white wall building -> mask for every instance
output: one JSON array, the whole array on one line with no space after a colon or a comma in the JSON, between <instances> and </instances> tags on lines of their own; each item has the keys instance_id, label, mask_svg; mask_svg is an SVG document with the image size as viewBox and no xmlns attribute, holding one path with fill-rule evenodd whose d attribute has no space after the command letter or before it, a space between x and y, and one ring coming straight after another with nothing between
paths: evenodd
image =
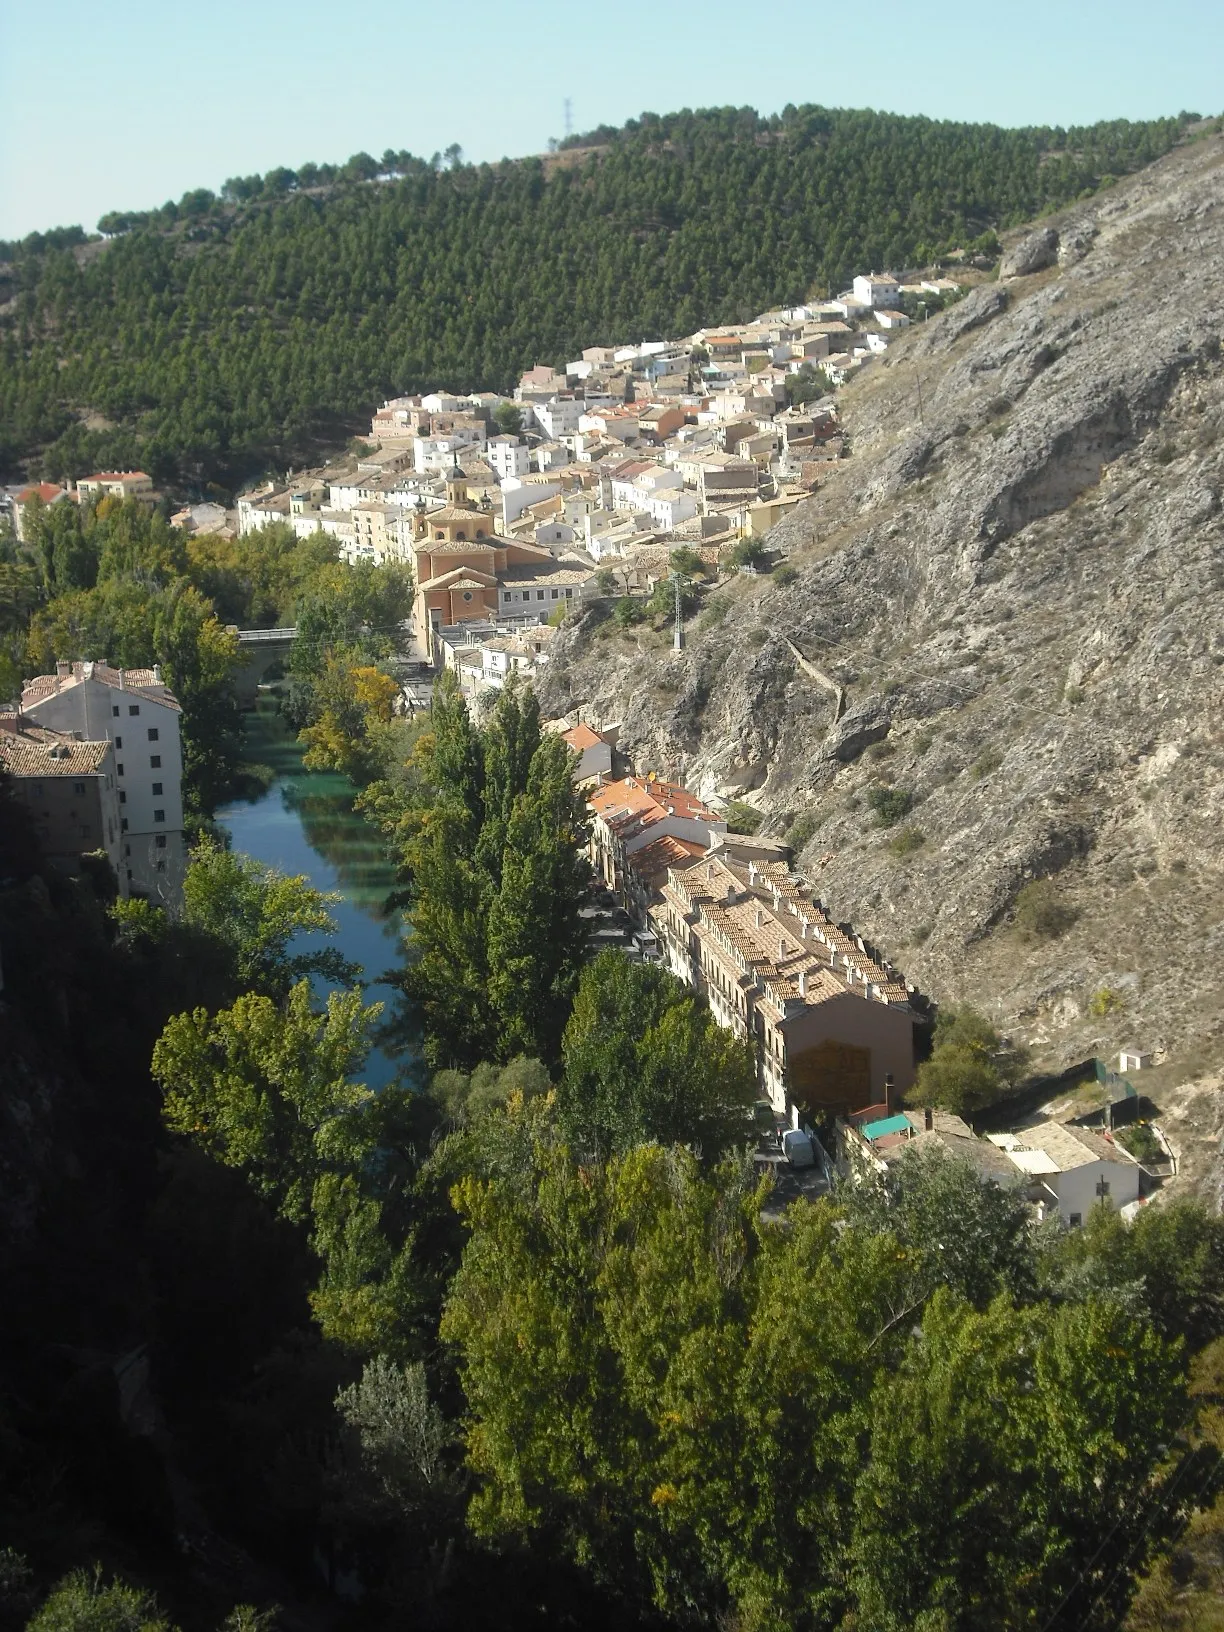
<instances>
[{"instance_id":1,"label":"white wall building","mask_svg":"<svg viewBox=\"0 0 1224 1632\"><path fill-rule=\"evenodd\" d=\"M854 300L858 304L869 307L897 307L900 303L900 289L896 279L888 275L869 274L856 276L853 281L852 291Z\"/></svg>"},{"instance_id":2,"label":"white wall building","mask_svg":"<svg viewBox=\"0 0 1224 1632\"><path fill-rule=\"evenodd\" d=\"M123 844L123 865L129 892L163 904L173 912L181 905L185 856L182 783L181 706L162 680L160 668L123 671L102 662L57 662L55 674L35 677L23 689L21 711L41 724L94 742L106 737L113 745Z\"/></svg>"},{"instance_id":3,"label":"white wall building","mask_svg":"<svg viewBox=\"0 0 1224 1632\"><path fill-rule=\"evenodd\" d=\"M500 435L490 438L485 451L487 461L501 482L527 474L531 467L530 449L517 438L507 435Z\"/></svg>"},{"instance_id":4,"label":"white wall building","mask_svg":"<svg viewBox=\"0 0 1224 1632\"><path fill-rule=\"evenodd\" d=\"M1139 1198L1139 1166L1099 1135L1087 1129L1046 1121L1014 1133L988 1136L1030 1180L1040 1195L1056 1206L1063 1223L1074 1228L1084 1224L1095 1205L1103 1204L1117 1211Z\"/></svg>"},{"instance_id":5,"label":"white wall building","mask_svg":"<svg viewBox=\"0 0 1224 1632\"><path fill-rule=\"evenodd\" d=\"M577 430L586 406L585 401L573 398L555 397L547 401L532 403L530 411L545 436L551 440L555 440L565 435L571 434Z\"/></svg>"}]
</instances>

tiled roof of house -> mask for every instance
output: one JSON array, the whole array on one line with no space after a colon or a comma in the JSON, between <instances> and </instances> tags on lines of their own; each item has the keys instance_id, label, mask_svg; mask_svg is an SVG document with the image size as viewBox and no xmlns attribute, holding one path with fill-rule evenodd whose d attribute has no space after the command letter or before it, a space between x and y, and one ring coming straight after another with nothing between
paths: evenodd
<instances>
[{"instance_id":1,"label":"tiled roof of house","mask_svg":"<svg viewBox=\"0 0 1224 1632\"><path fill-rule=\"evenodd\" d=\"M106 740L82 742L8 713L0 716L0 762L12 776L26 778L94 775L100 772L110 745Z\"/></svg>"},{"instance_id":2,"label":"tiled roof of house","mask_svg":"<svg viewBox=\"0 0 1224 1632\"><path fill-rule=\"evenodd\" d=\"M22 705L28 708L45 699L71 689L87 678L118 690L151 694L148 700L181 712L181 705L155 671L151 669L116 669L102 661L65 663L56 666L61 672L33 677L22 689Z\"/></svg>"},{"instance_id":3,"label":"tiled roof of house","mask_svg":"<svg viewBox=\"0 0 1224 1632\"><path fill-rule=\"evenodd\" d=\"M703 864L669 878L663 895L687 917L696 913L695 935L722 946L745 971L762 980L775 1004L783 1011L788 1001L799 1000L808 1005L851 993L867 999L900 1005L909 1003L905 982L870 955L865 947L832 922L804 884L779 861L743 863L719 851L708 854Z\"/></svg>"},{"instance_id":4,"label":"tiled roof of house","mask_svg":"<svg viewBox=\"0 0 1224 1632\"><path fill-rule=\"evenodd\" d=\"M1046 1121L1019 1131L1017 1138L1025 1149L1044 1153L1055 1165L1057 1171L1064 1172L1100 1161L1116 1162L1121 1159L1116 1149L1098 1135L1087 1129L1075 1128L1051 1121Z\"/></svg>"},{"instance_id":5,"label":"tiled roof of house","mask_svg":"<svg viewBox=\"0 0 1224 1632\"><path fill-rule=\"evenodd\" d=\"M671 868L683 868L692 864L704 854L704 845L692 841L684 840L671 835L663 835L628 856L626 865L648 884Z\"/></svg>"},{"instance_id":6,"label":"tiled roof of house","mask_svg":"<svg viewBox=\"0 0 1224 1632\"><path fill-rule=\"evenodd\" d=\"M571 748L580 753L587 749L600 745L603 739L589 726L581 722L563 733L564 739Z\"/></svg>"},{"instance_id":7,"label":"tiled roof of house","mask_svg":"<svg viewBox=\"0 0 1224 1632\"><path fill-rule=\"evenodd\" d=\"M67 490L52 483L39 483L25 488L16 495L16 502L25 505L37 497L43 504L50 504L66 496Z\"/></svg>"},{"instance_id":8,"label":"tiled roof of house","mask_svg":"<svg viewBox=\"0 0 1224 1632\"><path fill-rule=\"evenodd\" d=\"M630 776L604 785L593 793L588 801L589 807L615 831L623 834L661 820L670 814L722 828L726 825L719 816L686 790L678 785L655 779Z\"/></svg>"}]
</instances>

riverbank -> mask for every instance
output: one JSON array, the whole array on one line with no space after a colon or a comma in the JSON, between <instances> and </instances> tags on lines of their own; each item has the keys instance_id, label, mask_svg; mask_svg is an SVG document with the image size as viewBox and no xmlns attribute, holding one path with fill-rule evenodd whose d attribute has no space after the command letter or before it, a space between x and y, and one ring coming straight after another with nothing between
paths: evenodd
<instances>
[{"instance_id":1,"label":"riverbank","mask_svg":"<svg viewBox=\"0 0 1224 1632\"><path fill-rule=\"evenodd\" d=\"M386 899L396 886L395 871L377 829L353 809L357 789L343 774L308 770L302 764L302 749L269 695L243 716L246 759L272 768L273 779L257 797L233 801L217 810L215 820L228 834L233 848L290 874L303 874L320 890L338 893L342 898L331 910L338 926L334 936L302 936L295 947L302 950L329 944L363 968L368 1001L385 1003L377 1048L372 1051L364 1075L370 1086L379 1087L415 1071L419 1053L400 993L378 977L400 964L401 913L386 910Z\"/></svg>"}]
</instances>

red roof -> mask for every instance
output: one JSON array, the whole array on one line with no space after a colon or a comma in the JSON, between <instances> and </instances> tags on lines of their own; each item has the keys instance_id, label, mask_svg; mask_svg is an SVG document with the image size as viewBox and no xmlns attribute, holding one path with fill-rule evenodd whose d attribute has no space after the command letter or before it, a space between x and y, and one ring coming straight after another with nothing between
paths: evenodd
<instances>
[{"instance_id":1,"label":"red roof","mask_svg":"<svg viewBox=\"0 0 1224 1632\"><path fill-rule=\"evenodd\" d=\"M563 734L564 739L571 748L580 753L601 743L604 740L585 723L580 723Z\"/></svg>"},{"instance_id":2,"label":"red roof","mask_svg":"<svg viewBox=\"0 0 1224 1632\"><path fill-rule=\"evenodd\" d=\"M21 491L17 496L17 503L25 504L37 497L45 504L49 504L64 496L68 490L51 483L39 483L31 486Z\"/></svg>"},{"instance_id":3,"label":"red roof","mask_svg":"<svg viewBox=\"0 0 1224 1632\"><path fill-rule=\"evenodd\" d=\"M618 781L606 783L592 794L588 801L590 808L617 831L650 825L673 814L684 819L711 824L720 831L725 825L721 818L681 786L651 778L628 777Z\"/></svg>"},{"instance_id":4,"label":"red roof","mask_svg":"<svg viewBox=\"0 0 1224 1632\"><path fill-rule=\"evenodd\" d=\"M143 471L127 471L125 472L104 472L81 478L80 480L86 482L104 481L108 482L136 480L148 481L152 479Z\"/></svg>"}]
</instances>

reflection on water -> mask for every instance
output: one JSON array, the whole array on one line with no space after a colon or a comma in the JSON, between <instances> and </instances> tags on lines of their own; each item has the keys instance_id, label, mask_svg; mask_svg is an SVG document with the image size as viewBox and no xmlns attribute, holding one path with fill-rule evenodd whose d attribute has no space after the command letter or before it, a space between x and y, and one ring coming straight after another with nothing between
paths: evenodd
<instances>
[{"instance_id":1,"label":"reflection on water","mask_svg":"<svg viewBox=\"0 0 1224 1632\"><path fill-rule=\"evenodd\" d=\"M398 937L402 922L399 912L386 913L385 901L397 881L374 827L353 811L355 788L342 774L305 770L297 741L269 698L261 698L257 710L244 716L247 758L272 767L277 776L266 792L251 802L237 802L218 810L216 821L230 832L233 848L287 873L304 874L321 890L339 892L343 899L331 909L338 926L335 936L299 936L294 949L307 950L330 944L364 969L367 1002L382 1001L385 1006L378 1047L371 1053L364 1076L371 1086L382 1086L415 1066L411 1026L398 993L378 978L401 962Z\"/></svg>"}]
</instances>

